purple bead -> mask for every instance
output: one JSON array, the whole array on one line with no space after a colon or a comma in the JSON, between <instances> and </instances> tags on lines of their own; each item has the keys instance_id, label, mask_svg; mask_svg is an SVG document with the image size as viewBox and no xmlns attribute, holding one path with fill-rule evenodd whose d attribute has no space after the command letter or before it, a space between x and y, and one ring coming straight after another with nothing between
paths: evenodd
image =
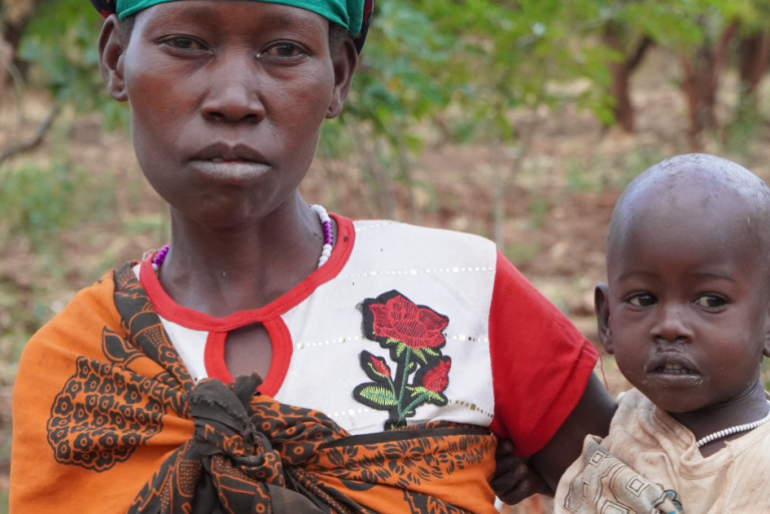
<instances>
[{"instance_id":1,"label":"purple bead","mask_svg":"<svg viewBox=\"0 0 770 514\"><path fill-rule=\"evenodd\" d=\"M152 263L157 266L159 267L164 261L166 257L169 250L169 245L165 245L162 249L158 251L158 252L153 259Z\"/></svg>"}]
</instances>

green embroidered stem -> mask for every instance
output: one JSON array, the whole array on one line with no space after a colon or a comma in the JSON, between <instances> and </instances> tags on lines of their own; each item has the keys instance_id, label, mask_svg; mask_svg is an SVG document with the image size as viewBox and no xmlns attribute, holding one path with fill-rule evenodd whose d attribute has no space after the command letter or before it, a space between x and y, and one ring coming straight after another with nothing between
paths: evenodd
<instances>
[{"instance_id":1,"label":"green embroidered stem","mask_svg":"<svg viewBox=\"0 0 770 514\"><path fill-rule=\"evenodd\" d=\"M400 413L400 417L403 415L401 414L405 415L411 410L427 399L427 395L423 393L406 408L403 412L404 413Z\"/></svg>"},{"instance_id":2,"label":"green embroidered stem","mask_svg":"<svg viewBox=\"0 0 770 514\"><path fill-rule=\"evenodd\" d=\"M390 378L388 378L388 381L392 392L394 397L396 396L395 386L393 380Z\"/></svg>"},{"instance_id":3,"label":"green embroidered stem","mask_svg":"<svg viewBox=\"0 0 770 514\"><path fill-rule=\"evenodd\" d=\"M407 348L406 353L404 369L401 386L399 394L398 402L399 422L403 417L403 412L401 408L403 401L404 392L405 392L409 374L409 368L411 353L411 349Z\"/></svg>"}]
</instances>

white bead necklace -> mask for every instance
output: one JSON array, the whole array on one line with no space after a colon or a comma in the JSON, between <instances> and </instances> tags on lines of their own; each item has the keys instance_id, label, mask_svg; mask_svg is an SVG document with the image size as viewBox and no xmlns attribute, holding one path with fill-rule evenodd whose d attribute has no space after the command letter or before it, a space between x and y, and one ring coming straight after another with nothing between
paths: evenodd
<instances>
[{"instance_id":1,"label":"white bead necklace","mask_svg":"<svg viewBox=\"0 0 770 514\"><path fill-rule=\"evenodd\" d=\"M334 242L333 237L333 231L330 218L326 210L322 205L314 204L309 207L318 215L322 225L324 233L324 243L321 256L319 260L318 269L328 261L332 251Z\"/></svg>"},{"instance_id":2,"label":"white bead necklace","mask_svg":"<svg viewBox=\"0 0 770 514\"><path fill-rule=\"evenodd\" d=\"M738 433L752 430L770 421L770 413L765 418L751 423L731 427L711 434L697 441L697 446L699 448L713 441Z\"/></svg>"}]
</instances>

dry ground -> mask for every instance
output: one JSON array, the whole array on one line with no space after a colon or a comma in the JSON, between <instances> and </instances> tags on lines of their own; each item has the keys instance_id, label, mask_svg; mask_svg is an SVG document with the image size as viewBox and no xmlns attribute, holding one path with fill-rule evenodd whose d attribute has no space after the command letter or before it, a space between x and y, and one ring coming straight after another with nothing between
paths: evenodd
<instances>
[{"instance_id":1,"label":"dry ground","mask_svg":"<svg viewBox=\"0 0 770 514\"><path fill-rule=\"evenodd\" d=\"M517 158L521 150L514 144L504 149L502 165L506 175L503 250L544 294L563 310L591 340L596 340L592 301L593 286L604 278L603 244L610 215L620 191L634 176L659 159L687 151L685 106L676 85L677 65L663 54L654 53L634 81L634 100L638 109L638 133L632 136L602 129L589 113L579 112L570 106L533 113L512 113L513 118L527 124L536 121L538 129L524 160ZM64 111L41 148L0 168L0 186L4 175L29 166L45 167L62 160L83 173L92 190L63 193L77 195L106 195L105 205L42 243L12 230L0 219L0 435L0 492L7 490L11 424L10 402L16 358L30 332L60 309L78 290L94 281L100 274L168 240L167 219L162 203L142 177L135 160L128 137L121 133L103 134L97 117L76 117ZM419 223L478 233L489 237L493 233L490 152L484 145L444 145L428 147L415 162L415 178L424 186L414 193ZM342 162L317 162L302 187L305 199L355 219L373 215L371 194L362 181L354 160ZM0 148L30 133L43 118L50 102L42 95L29 93L23 102L24 121L21 125L17 99L9 99L0 105ZM768 128L761 124L739 153L730 155L766 179L770 178L770 149L764 145ZM629 387L610 359L604 355L604 369L613 395ZM397 217L404 221L415 221L405 190L399 185L395 194L398 201ZM508 511L515 513L549 512L548 502L537 498ZM722 117L728 116L735 99L733 77L726 77ZM721 144L711 143L707 149L718 154L726 152Z\"/></svg>"}]
</instances>

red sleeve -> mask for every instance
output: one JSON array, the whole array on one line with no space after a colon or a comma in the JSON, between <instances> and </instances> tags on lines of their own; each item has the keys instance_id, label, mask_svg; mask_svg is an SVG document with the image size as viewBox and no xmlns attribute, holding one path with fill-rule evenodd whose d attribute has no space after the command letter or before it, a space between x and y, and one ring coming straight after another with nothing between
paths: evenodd
<instances>
[{"instance_id":1,"label":"red sleeve","mask_svg":"<svg viewBox=\"0 0 770 514\"><path fill-rule=\"evenodd\" d=\"M594 347L557 308L541 295L502 254L498 252L495 281L489 321L489 332L495 407L493 421L489 428L499 437L513 441L516 455L528 456L537 452L550 440L572 411L582 395L598 359L598 352Z\"/></svg>"}]
</instances>

